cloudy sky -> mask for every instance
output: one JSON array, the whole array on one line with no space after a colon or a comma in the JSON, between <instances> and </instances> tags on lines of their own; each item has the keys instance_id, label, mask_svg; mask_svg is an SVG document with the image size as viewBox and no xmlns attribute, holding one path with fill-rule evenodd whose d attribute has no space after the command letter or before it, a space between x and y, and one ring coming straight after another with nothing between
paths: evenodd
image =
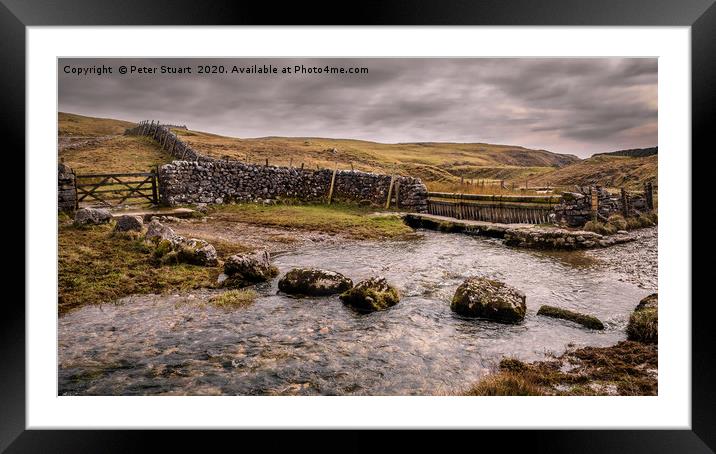
<instances>
[{"instance_id":1,"label":"cloudy sky","mask_svg":"<svg viewBox=\"0 0 716 454\"><path fill-rule=\"evenodd\" d=\"M525 146L585 157L597 152L657 145L657 60L616 58L596 59L93 59L61 59L58 64L59 111L127 120L158 119L166 123L185 124L191 129L238 137L303 136L363 139L384 142L444 141L449 142L482 142ZM292 72L296 65L308 67L368 68L368 74L308 74ZM278 74L249 74L230 71L271 64L278 69ZM157 68L156 74L118 74L121 65ZM224 65L227 74L197 74L197 65ZM177 68L191 66L192 74L160 74L161 65ZM90 71L100 65L112 67L112 74L99 75ZM284 67L292 68L290 74L281 73Z\"/></svg>"}]
</instances>

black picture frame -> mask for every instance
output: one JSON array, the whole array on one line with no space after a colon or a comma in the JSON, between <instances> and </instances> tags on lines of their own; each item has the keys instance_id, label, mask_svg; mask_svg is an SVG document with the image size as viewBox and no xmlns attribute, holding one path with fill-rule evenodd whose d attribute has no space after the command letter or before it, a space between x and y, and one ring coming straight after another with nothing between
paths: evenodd
<instances>
[{"instance_id":1,"label":"black picture frame","mask_svg":"<svg viewBox=\"0 0 716 454\"><path fill-rule=\"evenodd\" d=\"M25 35L27 26L182 25L372 25L599 26L691 26L692 102L692 148L710 149L715 142L712 124L716 102L716 7L713 0L497 0L467 2L458 0L398 2L389 1L326 5L292 2L279 6L266 2L158 0L64 0L0 0L0 72L3 98L0 103L3 136L15 150L25 150ZM540 452L713 452L716 448L716 387L714 333L708 312L709 300L702 300L692 305L692 430L599 430L515 431L509 434L499 431L485 431L465 436L477 446L503 446ZM0 452L121 452L149 447L145 438L161 437L166 450L185 446L196 433L137 431L57 431L25 430L25 306L6 298L0 322ZM373 435L336 432L342 449L362 450L375 449ZM282 432L286 436L258 435L271 449L300 447L307 439L305 434ZM448 445L453 444L442 434L412 433L399 435L401 447L405 450L422 445L431 434ZM235 435L223 432L211 437L212 442L223 441L235 442Z\"/></svg>"}]
</instances>

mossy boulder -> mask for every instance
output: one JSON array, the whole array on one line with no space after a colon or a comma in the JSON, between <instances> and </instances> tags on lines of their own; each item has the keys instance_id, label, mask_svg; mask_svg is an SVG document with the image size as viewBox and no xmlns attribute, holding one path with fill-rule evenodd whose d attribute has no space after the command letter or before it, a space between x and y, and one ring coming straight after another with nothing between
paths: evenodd
<instances>
[{"instance_id":1,"label":"mossy boulder","mask_svg":"<svg viewBox=\"0 0 716 454\"><path fill-rule=\"evenodd\" d=\"M75 213L74 224L78 226L108 224L112 218L111 212L107 209L91 208L81 208Z\"/></svg>"},{"instance_id":2,"label":"mossy boulder","mask_svg":"<svg viewBox=\"0 0 716 454\"><path fill-rule=\"evenodd\" d=\"M641 300L630 317L626 331L628 339L645 343L658 343L658 294L652 294Z\"/></svg>"},{"instance_id":3,"label":"mossy boulder","mask_svg":"<svg viewBox=\"0 0 716 454\"><path fill-rule=\"evenodd\" d=\"M143 228L144 224L142 219L140 216L122 215L116 219L116 222L114 230L116 232L141 232Z\"/></svg>"},{"instance_id":4,"label":"mossy boulder","mask_svg":"<svg viewBox=\"0 0 716 454\"><path fill-rule=\"evenodd\" d=\"M524 319L526 311L526 297L524 293L501 282L481 277L469 277L457 289L454 295L450 306L453 311L463 316L481 318L507 323L517 323Z\"/></svg>"},{"instance_id":5,"label":"mossy boulder","mask_svg":"<svg viewBox=\"0 0 716 454\"><path fill-rule=\"evenodd\" d=\"M214 266L218 265L218 259L216 250L214 246L203 240L197 239L187 239L178 235L174 235L163 240L158 236L152 237L152 241L154 245L153 257L162 264L173 264L184 263L201 266Z\"/></svg>"},{"instance_id":6,"label":"mossy boulder","mask_svg":"<svg viewBox=\"0 0 716 454\"><path fill-rule=\"evenodd\" d=\"M270 255L267 250L248 254L238 254L228 257L224 263L224 278L220 282L223 287L241 287L260 282L264 282L274 277L278 274L278 269L271 264Z\"/></svg>"},{"instance_id":7,"label":"mossy boulder","mask_svg":"<svg viewBox=\"0 0 716 454\"><path fill-rule=\"evenodd\" d=\"M579 313L565 309L547 305L542 305L537 313L539 315L566 320L572 321L586 327L587 328L597 330L603 330L605 325L596 317Z\"/></svg>"},{"instance_id":8,"label":"mossy boulder","mask_svg":"<svg viewBox=\"0 0 716 454\"><path fill-rule=\"evenodd\" d=\"M279 290L285 293L297 295L316 296L323 296L345 292L354 286L352 280L337 272L312 268L294 268L288 272L279 280L278 284Z\"/></svg>"},{"instance_id":9,"label":"mossy boulder","mask_svg":"<svg viewBox=\"0 0 716 454\"><path fill-rule=\"evenodd\" d=\"M145 237L146 240L151 242L158 243L164 240L168 240L171 241L176 239L178 235L169 227L161 224L158 220L154 219L147 225L147 231Z\"/></svg>"},{"instance_id":10,"label":"mossy boulder","mask_svg":"<svg viewBox=\"0 0 716 454\"><path fill-rule=\"evenodd\" d=\"M395 305L399 302L399 295L397 290L389 284L385 278L381 277L374 277L360 282L350 289L339 295L342 302L360 312L369 312L385 310Z\"/></svg>"},{"instance_id":11,"label":"mossy boulder","mask_svg":"<svg viewBox=\"0 0 716 454\"><path fill-rule=\"evenodd\" d=\"M175 249L177 253L177 258L179 262L201 266L214 266L218 265L217 253L214 246L203 240L197 239L182 239L176 242Z\"/></svg>"}]
</instances>

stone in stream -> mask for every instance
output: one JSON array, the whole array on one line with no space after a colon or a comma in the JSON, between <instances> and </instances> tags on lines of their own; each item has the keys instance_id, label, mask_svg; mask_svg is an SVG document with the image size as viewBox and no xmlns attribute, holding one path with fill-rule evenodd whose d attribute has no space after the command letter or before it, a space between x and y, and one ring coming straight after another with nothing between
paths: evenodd
<instances>
[{"instance_id":1,"label":"stone in stream","mask_svg":"<svg viewBox=\"0 0 716 454\"><path fill-rule=\"evenodd\" d=\"M523 320L526 312L526 297L524 293L501 282L481 277L469 277L457 289L454 295L450 306L453 311L463 316L483 318L506 323L516 323Z\"/></svg>"},{"instance_id":2,"label":"stone in stream","mask_svg":"<svg viewBox=\"0 0 716 454\"><path fill-rule=\"evenodd\" d=\"M82 208L76 212L74 220L75 225L97 225L109 223L112 218L111 212L107 209L89 208Z\"/></svg>"},{"instance_id":3,"label":"stone in stream","mask_svg":"<svg viewBox=\"0 0 716 454\"><path fill-rule=\"evenodd\" d=\"M540 307L537 313L539 315L566 320L572 321L591 329L599 330L603 330L604 326L602 322L594 316L582 314L565 309L558 308L553 306L544 305Z\"/></svg>"},{"instance_id":4,"label":"stone in stream","mask_svg":"<svg viewBox=\"0 0 716 454\"><path fill-rule=\"evenodd\" d=\"M285 293L297 295L314 296L325 296L344 292L353 286L352 280L337 272L312 268L294 268L285 274L278 282L279 290Z\"/></svg>"},{"instance_id":5,"label":"stone in stream","mask_svg":"<svg viewBox=\"0 0 716 454\"><path fill-rule=\"evenodd\" d=\"M233 255L227 258L224 264L224 271L223 275L219 277L219 283L224 287L240 287L259 282L263 282L275 277L278 273L277 268L271 264L268 251L262 251L249 254L239 254Z\"/></svg>"},{"instance_id":6,"label":"stone in stream","mask_svg":"<svg viewBox=\"0 0 716 454\"><path fill-rule=\"evenodd\" d=\"M340 297L344 304L348 305L360 312L370 312L384 310L395 305L399 302L399 295L396 289L388 284L387 280L382 277L374 277L360 282L350 289L341 294Z\"/></svg>"},{"instance_id":7,"label":"stone in stream","mask_svg":"<svg viewBox=\"0 0 716 454\"><path fill-rule=\"evenodd\" d=\"M144 225L141 216L122 215L116 219L116 222L114 230L118 232L136 231L138 232L142 231Z\"/></svg>"}]
</instances>

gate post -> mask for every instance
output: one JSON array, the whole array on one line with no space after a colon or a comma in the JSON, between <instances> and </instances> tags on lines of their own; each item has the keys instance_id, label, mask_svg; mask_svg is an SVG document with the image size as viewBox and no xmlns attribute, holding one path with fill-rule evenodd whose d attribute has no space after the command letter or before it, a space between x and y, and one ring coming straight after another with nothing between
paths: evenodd
<instances>
[{"instance_id":1,"label":"gate post","mask_svg":"<svg viewBox=\"0 0 716 454\"><path fill-rule=\"evenodd\" d=\"M159 176L158 165L156 165L154 170L154 176L152 179L152 197L154 201L155 206L159 204L158 189L158 182Z\"/></svg>"}]
</instances>

